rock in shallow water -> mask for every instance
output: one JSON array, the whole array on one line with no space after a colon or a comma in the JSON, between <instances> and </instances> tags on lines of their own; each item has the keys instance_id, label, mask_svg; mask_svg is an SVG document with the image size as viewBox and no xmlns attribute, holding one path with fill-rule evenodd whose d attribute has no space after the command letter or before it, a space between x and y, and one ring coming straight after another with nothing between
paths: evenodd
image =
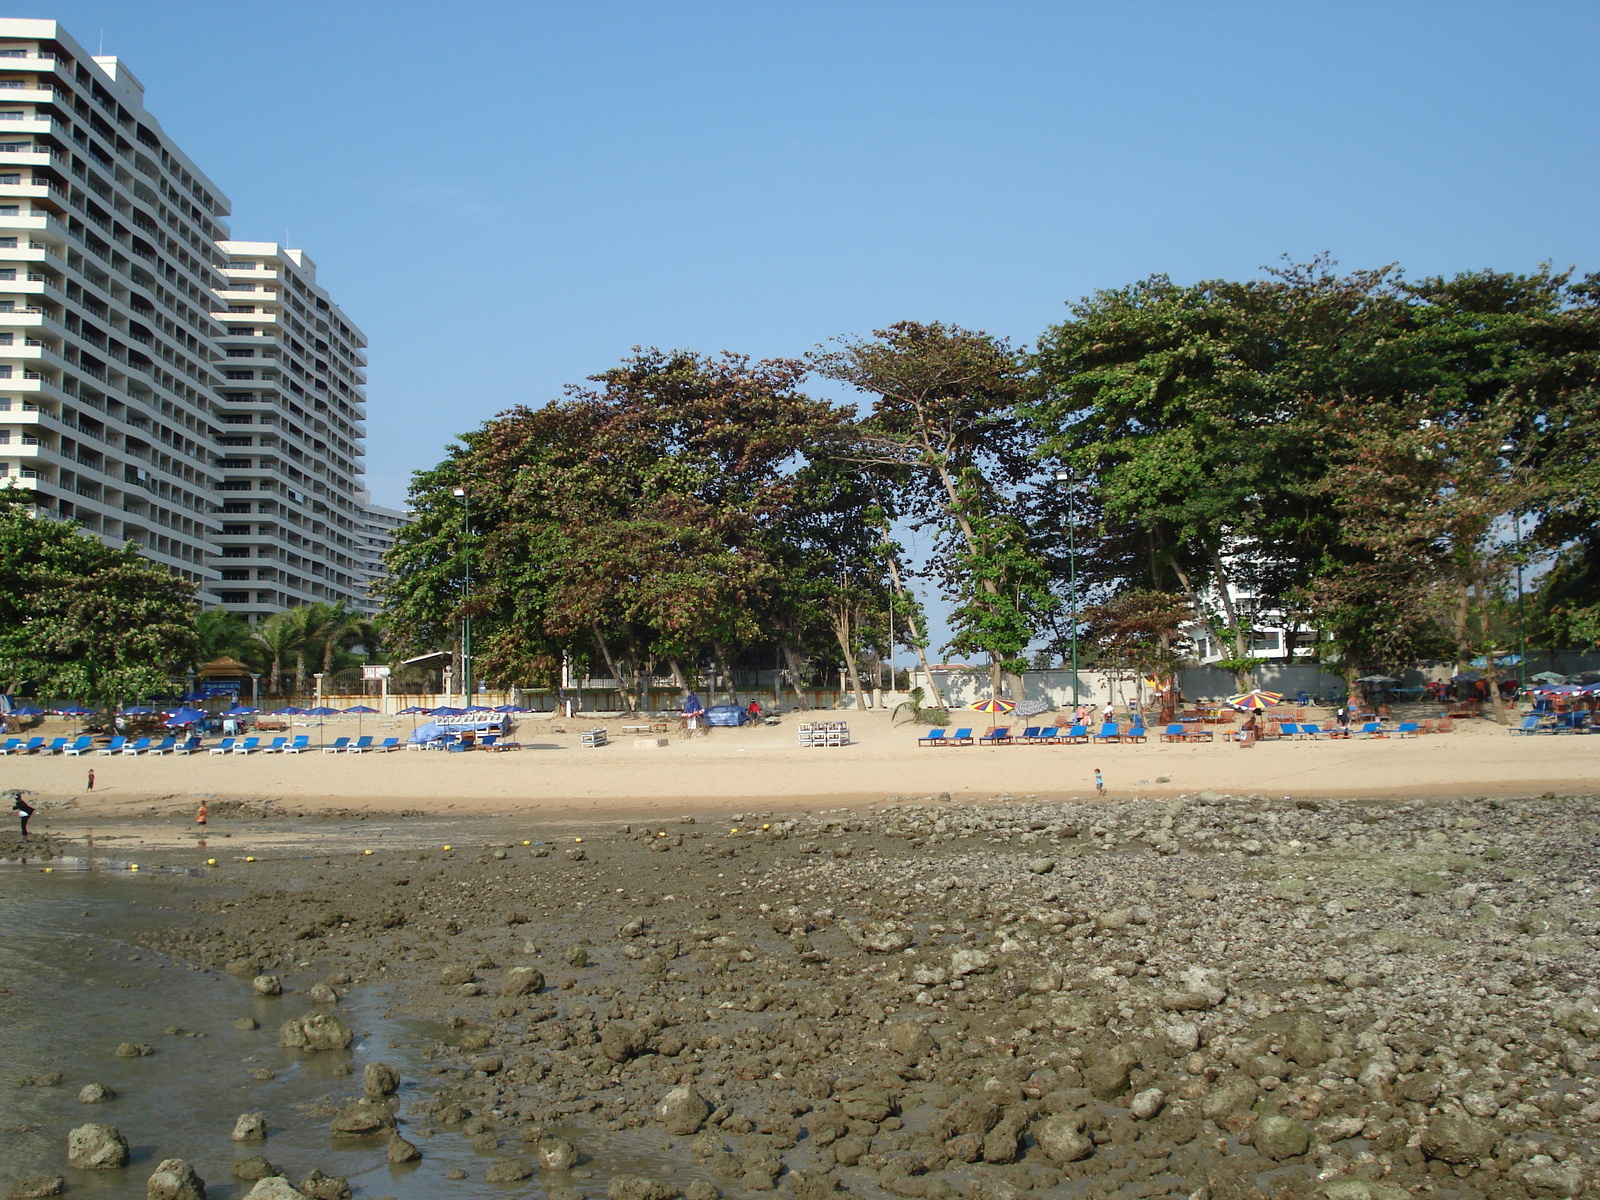
<instances>
[{"instance_id":1,"label":"rock in shallow water","mask_svg":"<svg viewBox=\"0 0 1600 1200\"><path fill-rule=\"evenodd\" d=\"M206 1189L204 1181L195 1172L192 1166L185 1160L174 1158L161 1161L148 1181L146 1195L148 1200L206 1200Z\"/></svg>"},{"instance_id":2,"label":"rock in shallow water","mask_svg":"<svg viewBox=\"0 0 1600 1200\"><path fill-rule=\"evenodd\" d=\"M341 1050L349 1047L354 1035L335 1014L322 1012L312 1012L299 1017L286 1020L280 1028L279 1045L283 1047L315 1051Z\"/></svg>"},{"instance_id":3,"label":"rock in shallow water","mask_svg":"<svg viewBox=\"0 0 1600 1200\"><path fill-rule=\"evenodd\" d=\"M75 1128L69 1133L67 1148L69 1165L77 1169L92 1170L121 1169L129 1164L129 1149L127 1141L114 1126L96 1123L90 1123Z\"/></svg>"},{"instance_id":4,"label":"rock in shallow water","mask_svg":"<svg viewBox=\"0 0 1600 1200\"><path fill-rule=\"evenodd\" d=\"M237 1119L229 1138L234 1141L241 1141L265 1139L268 1135L267 1124L263 1113L242 1113Z\"/></svg>"}]
</instances>

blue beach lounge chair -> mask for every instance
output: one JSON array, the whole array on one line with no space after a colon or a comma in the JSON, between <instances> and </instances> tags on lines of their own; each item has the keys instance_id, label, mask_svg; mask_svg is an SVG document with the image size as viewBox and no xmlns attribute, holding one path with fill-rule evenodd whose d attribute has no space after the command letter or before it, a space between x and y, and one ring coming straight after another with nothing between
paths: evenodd
<instances>
[{"instance_id":1,"label":"blue beach lounge chair","mask_svg":"<svg viewBox=\"0 0 1600 1200\"><path fill-rule=\"evenodd\" d=\"M309 735L296 735L290 743L283 748L282 753L287 754L299 754L305 751L309 746Z\"/></svg>"},{"instance_id":2,"label":"blue beach lounge chair","mask_svg":"<svg viewBox=\"0 0 1600 1200\"><path fill-rule=\"evenodd\" d=\"M359 736L347 749L347 753L364 753L372 748L373 736Z\"/></svg>"},{"instance_id":3,"label":"blue beach lounge chair","mask_svg":"<svg viewBox=\"0 0 1600 1200\"><path fill-rule=\"evenodd\" d=\"M29 739L26 745L22 748L20 752L30 754L36 753L44 747L45 743L45 739L41 736L36 736Z\"/></svg>"},{"instance_id":4,"label":"blue beach lounge chair","mask_svg":"<svg viewBox=\"0 0 1600 1200\"><path fill-rule=\"evenodd\" d=\"M68 739L64 737L57 737L41 752L48 755L54 755L59 753L65 749Z\"/></svg>"},{"instance_id":5,"label":"blue beach lounge chair","mask_svg":"<svg viewBox=\"0 0 1600 1200\"><path fill-rule=\"evenodd\" d=\"M261 739L257 736L245 737L245 739L232 747L231 753L238 755L248 755L258 750Z\"/></svg>"},{"instance_id":6,"label":"blue beach lounge chair","mask_svg":"<svg viewBox=\"0 0 1600 1200\"><path fill-rule=\"evenodd\" d=\"M1169 723L1161 734L1161 742L1183 742L1186 738L1185 728L1182 723Z\"/></svg>"},{"instance_id":7,"label":"blue beach lounge chair","mask_svg":"<svg viewBox=\"0 0 1600 1200\"><path fill-rule=\"evenodd\" d=\"M148 737L139 737L130 745L125 745L120 753L126 756L137 756L150 749L152 739Z\"/></svg>"},{"instance_id":8,"label":"blue beach lounge chair","mask_svg":"<svg viewBox=\"0 0 1600 1200\"><path fill-rule=\"evenodd\" d=\"M96 754L100 756L108 756L120 754L127 741L126 737L118 735L113 737L107 745L97 749Z\"/></svg>"},{"instance_id":9,"label":"blue beach lounge chair","mask_svg":"<svg viewBox=\"0 0 1600 1200\"><path fill-rule=\"evenodd\" d=\"M928 735L917 739L918 746L943 745L947 744L946 731L942 728L931 729Z\"/></svg>"},{"instance_id":10,"label":"blue beach lounge chair","mask_svg":"<svg viewBox=\"0 0 1600 1200\"><path fill-rule=\"evenodd\" d=\"M391 736L386 738L374 748L375 751L384 753L398 749L399 745L399 738Z\"/></svg>"},{"instance_id":11,"label":"blue beach lounge chair","mask_svg":"<svg viewBox=\"0 0 1600 1200\"><path fill-rule=\"evenodd\" d=\"M7 755L14 753L19 752L22 746L22 739L18 737L9 737L0 748L0 756Z\"/></svg>"},{"instance_id":12,"label":"blue beach lounge chair","mask_svg":"<svg viewBox=\"0 0 1600 1200\"><path fill-rule=\"evenodd\" d=\"M177 744L177 740L176 736L167 736L158 743L150 748L149 753L153 755L158 756L174 751Z\"/></svg>"},{"instance_id":13,"label":"blue beach lounge chair","mask_svg":"<svg viewBox=\"0 0 1600 1200\"><path fill-rule=\"evenodd\" d=\"M1057 742L1059 731L1059 726L1041 727L1032 738L1025 739L1036 744L1049 744Z\"/></svg>"},{"instance_id":14,"label":"blue beach lounge chair","mask_svg":"<svg viewBox=\"0 0 1600 1200\"><path fill-rule=\"evenodd\" d=\"M1087 744L1090 737L1087 727L1082 724L1074 724L1064 732L1053 739L1058 744Z\"/></svg>"},{"instance_id":15,"label":"blue beach lounge chair","mask_svg":"<svg viewBox=\"0 0 1600 1200\"><path fill-rule=\"evenodd\" d=\"M1389 734L1381 730L1381 723L1375 721L1363 724L1357 732L1367 739L1387 739Z\"/></svg>"},{"instance_id":16,"label":"blue beach lounge chair","mask_svg":"<svg viewBox=\"0 0 1600 1200\"><path fill-rule=\"evenodd\" d=\"M289 742L289 738L285 736L280 736L272 739L269 745L260 748L262 753L278 753L283 751Z\"/></svg>"},{"instance_id":17,"label":"blue beach lounge chair","mask_svg":"<svg viewBox=\"0 0 1600 1200\"><path fill-rule=\"evenodd\" d=\"M346 736L338 738L332 743L322 747L322 753L337 753L346 750L350 742L350 738Z\"/></svg>"},{"instance_id":18,"label":"blue beach lounge chair","mask_svg":"<svg viewBox=\"0 0 1600 1200\"><path fill-rule=\"evenodd\" d=\"M78 738L74 743L63 748L62 752L63 756L81 756L84 752L92 749L92 737L85 735Z\"/></svg>"},{"instance_id":19,"label":"blue beach lounge chair","mask_svg":"<svg viewBox=\"0 0 1600 1200\"><path fill-rule=\"evenodd\" d=\"M213 755L229 754L233 749L236 743L236 739L232 737L228 737L209 749L209 753Z\"/></svg>"},{"instance_id":20,"label":"blue beach lounge chair","mask_svg":"<svg viewBox=\"0 0 1600 1200\"><path fill-rule=\"evenodd\" d=\"M1147 742L1147 730L1143 722L1139 721L1133 724L1122 736L1121 740L1128 743L1142 743Z\"/></svg>"},{"instance_id":21,"label":"blue beach lounge chair","mask_svg":"<svg viewBox=\"0 0 1600 1200\"><path fill-rule=\"evenodd\" d=\"M949 744L958 745L973 745L974 741L971 728L958 728L951 736Z\"/></svg>"},{"instance_id":22,"label":"blue beach lounge chair","mask_svg":"<svg viewBox=\"0 0 1600 1200\"><path fill-rule=\"evenodd\" d=\"M1403 739L1409 737L1414 738L1419 736L1419 724L1416 722L1404 722L1399 724L1396 730L1397 736Z\"/></svg>"},{"instance_id":23,"label":"blue beach lounge chair","mask_svg":"<svg viewBox=\"0 0 1600 1200\"><path fill-rule=\"evenodd\" d=\"M993 727L978 739L980 745L1003 745L1010 744L1014 741L1010 735L1010 727Z\"/></svg>"},{"instance_id":24,"label":"blue beach lounge chair","mask_svg":"<svg viewBox=\"0 0 1600 1200\"><path fill-rule=\"evenodd\" d=\"M1315 740L1324 735L1318 723L1306 723L1302 722L1299 726L1299 736Z\"/></svg>"},{"instance_id":25,"label":"blue beach lounge chair","mask_svg":"<svg viewBox=\"0 0 1600 1200\"><path fill-rule=\"evenodd\" d=\"M1096 744L1114 742L1119 741L1119 725L1115 722L1104 722L1099 732L1093 735L1093 740Z\"/></svg>"},{"instance_id":26,"label":"blue beach lounge chair","mask_svg":"<svg viewBox=\"0 0 1600 1200\"><path fill-rule=\"evenodd\" d=\"M174 748L174 754L187 756L195 753L203 748L203 739L197 735L192 735Z\"/></svg>"}]
</instances>

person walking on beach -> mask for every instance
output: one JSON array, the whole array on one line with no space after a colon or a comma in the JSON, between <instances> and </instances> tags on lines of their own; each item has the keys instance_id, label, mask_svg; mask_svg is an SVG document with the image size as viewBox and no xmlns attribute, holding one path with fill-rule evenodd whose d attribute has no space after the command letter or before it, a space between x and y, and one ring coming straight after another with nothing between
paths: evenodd
<instances>
[{"instance_id":1,"label":"person walking on beach","mask_svg":"<svg viewBox=\"0 0 1600 1200\"><path fill-rule=\"evenodd\" d=\"M94 790L95 780L95 770L91 767L88 772L87 779L87 790L91 792Z\"/></svg>"},{"instance_id":2,"label":"person walking on beach","mask_svg":"<svg viewBox=\"0 0 1600 1200\"><path fill-rule=\"evenodd\" d=\"M28 837L28 823L35 810L23 797L21 791L14 791L13 796L13 811L17 813L19 818L20 833L23 838Z\"/></svg>"},{"instance_id":3,"label":"person walking on beach","mask_svg":"<svg viewBox=\"0 0 1600 1200\"><path fill-rule=\"evenodd\" d=\"M205 802L201 801L197 810L196 819L197 826L203 831L207 825L208 811Z\"/></svg>"},{"instance_id":4,"label":"person walking on beach","mask_svg":"<svg viewBox=\"0 0 1600 1200\"><path fill-rule=\"evenodd\" d=\"M1096 768L1094 774L1094 781L1097 793L1102 796L1106 795L1106 790L1101 769Z\"/></svg>"}]
</instances>

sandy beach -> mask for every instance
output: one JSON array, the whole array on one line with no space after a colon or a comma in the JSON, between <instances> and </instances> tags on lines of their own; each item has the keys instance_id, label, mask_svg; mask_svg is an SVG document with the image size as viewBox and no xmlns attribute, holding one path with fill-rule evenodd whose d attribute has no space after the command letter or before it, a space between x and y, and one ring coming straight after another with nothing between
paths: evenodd
<instances>
[{"instance_id":1,"label":"sandy beach","mask_svg":"<svg viewBox=\"0 0 1600 1200\"><path fill-rule=\"evenodd\" d=\"M1460 721L1452 733L1411 738L1269 741L1247 749L1228 741L1188 744L1028 745L927 748L916 745L922 727L891 723L889 713L829 714L849 720L852 745L833 748L799 747L793 716L777 727L722 729L688 741L674 735L663 748L638 747L619 721L527 719L517 729L521 752L253 755L73 758L25 756L0 759L0 787L32 788L51 807L69 800L82 816L105 815L202 796L277 800L301 809L352 808L381 812L422 809L439 812L695 810L777 803L788 809L938 796L973 802L1004 795L1054 800L1092 795L1094 770L1102 770L1111 798L1168 798L1207 790L1287 796L1368 797L1530 795L1600 790L1600 739L1583 736L1516 736L1489 721ZM409 735L410 720L367 720L361 731L382 736ZM597 724L608 726L613 742L597 750L580 747L579 731ZM330 723L322 732L328 740L357 731ZM84 788L90 767L97 773L94 792Z\"/></svg>"}]
</instances>

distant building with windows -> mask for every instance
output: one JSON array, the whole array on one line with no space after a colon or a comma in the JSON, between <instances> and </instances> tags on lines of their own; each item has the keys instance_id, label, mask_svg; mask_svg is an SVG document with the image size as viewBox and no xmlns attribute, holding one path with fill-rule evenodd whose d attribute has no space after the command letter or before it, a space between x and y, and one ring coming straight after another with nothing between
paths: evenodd
<instances>
[{"instance_id":1,"label":"distant building with windows","mask_svg":"<svg viewBox=\"0 0 1600 1200\"><path fill-rule=\"evenodd\" d=\"M223 240L217 323L222 326L218 458L221 521L213 563L221 577L216 589L223 606L256 619L283 608L317 602L362 607L370 578L361 482L365 432L365 338L316 280L316 266L304 252L273 243Z\"/></svg>"},{"instance_id":2,"label":"distant building with windows","mask_svg":"<svg viewBox=\"0 0 1600 1200\"><path fill-rule=\"evenodd\" d=\"M302 250L229 238L229 201L145 111L143 86L115 56L88 56L55 21L0 18L0 486L27 490L41 516L75 520L112 545L129 544L198 585L200 601L256 618L317 600L371 611L370 585L383 568L372 548L403 515L369 507L362 490L365 426L365 337L317 282L315 266Z\"/></svg>"},{"instance_id":3,"label":"distant building with windows","mask_svg":"<svg viewBox=\"0 0 1600 1200\"><path fill-rule=\"evenodd\" d=\"M371 588L387 574L383 556L393 547L398 531L412 520L406 512L372 504L368 493L362 492L357 495L361 513L358 523L358 571L364 587L363 598L359 603L360 610L374 616L379 608L371 593Z\"/></svg>"}]
</instances>

